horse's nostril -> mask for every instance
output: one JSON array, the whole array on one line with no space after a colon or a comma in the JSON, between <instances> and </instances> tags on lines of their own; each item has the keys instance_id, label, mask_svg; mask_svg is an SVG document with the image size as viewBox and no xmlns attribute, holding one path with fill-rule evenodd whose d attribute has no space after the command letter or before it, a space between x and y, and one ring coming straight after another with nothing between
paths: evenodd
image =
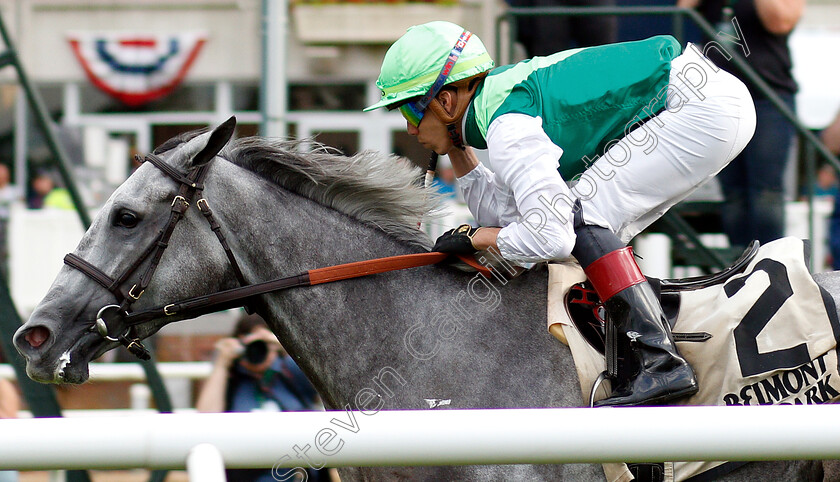
<instances>
[{"instance_id":1,"label":"horse's nostril","mask_svg":"<svg viewBox=\"0 0 840 482\"><path fill-rule=\"evenodd\" d=\"M36 348L40 347L49 337L50 333L48 329L42 326L36 326L29 330L24 337L31 347Z\"/></svg>"}]
</instances>

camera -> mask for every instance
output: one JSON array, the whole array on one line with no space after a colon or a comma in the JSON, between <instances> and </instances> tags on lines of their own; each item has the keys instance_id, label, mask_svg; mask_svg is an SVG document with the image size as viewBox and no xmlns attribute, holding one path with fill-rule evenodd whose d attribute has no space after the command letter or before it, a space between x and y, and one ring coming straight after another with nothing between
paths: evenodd
<instances>
[{"instance_id":1,"label":"camera","mask_svg":"<svg viewBox=\"0 0 840 482\"><path fill-rule=\"evenodd\" d=\"M245 345L244 352L241 357L244 360L252 364L257 365L263 363L268 356L269 350L267 342L260 340L256 340Z\"/></svg>"}]
</instances>

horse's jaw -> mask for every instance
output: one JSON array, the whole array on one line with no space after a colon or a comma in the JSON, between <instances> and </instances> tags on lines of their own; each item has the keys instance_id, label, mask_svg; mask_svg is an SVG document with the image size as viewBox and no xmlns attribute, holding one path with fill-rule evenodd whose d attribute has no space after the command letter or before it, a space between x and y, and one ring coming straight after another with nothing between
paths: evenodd
<instances>
[{"instance_id":1,"label":"horse's jaw","mask_svg":"<svg viewBox=\"0 0 840 482\"><path fill-rule=\"evenodd\" d=\"M87 381L89 377L89 359L81 353L77 346L74 346L55 355L52 351L41 356L33 357L27 354L23 355L26 361L26 373L33 380L41 383L64 384L81 384Z\"/></svg>"},{"instance_id":2,"label":"horse's jaw","mask_svg":"<svg viewBox=\"0 0 840 482\"><path fill-rule=\"evenodd\" d=\"M98 354L108 350L107 342L96 335L95 338L84 337L74 346L56 355L34 358L26 357L26 373L33 380L41 383L64 384L83 384L89 379L89 364ZM89 349L83 349L86 345ZM101 345L99 349L95 347Z\"/></svg>"},{"instance_id":3,"label":"horse's jaw","mask_svg":"<svg viewBox=\"0 0 840 482\"><path fill-rule=\"evenodd\" d=\"M35 381L43 383L66 384L81 384L89 379L89 362L115 345L80 323L63 323L52 317L44 316L44 312L36 309L31 318L18 329L14 337L14 344L26 362L26 371L28 376ZM72 326L73 336L56 337L54 326ZM37 332L39 336L32 336Z\"/></svg>"}]
</instances>

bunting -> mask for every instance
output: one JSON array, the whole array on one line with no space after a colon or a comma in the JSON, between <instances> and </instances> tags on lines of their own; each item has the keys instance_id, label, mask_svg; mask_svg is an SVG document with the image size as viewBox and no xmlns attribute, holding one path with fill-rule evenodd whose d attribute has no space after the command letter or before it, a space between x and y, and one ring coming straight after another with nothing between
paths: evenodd
<instances>
[{"instance_id":1,"label":"bunting","mask_svg":"<svg viewBox=\"0 0 840 482\"><path fill-rule=\"evenodd\" d=\"M69 33L68 40L73 52L90 81L101 90L129 106L138 106L167 95L180 84L193 64L206 40L204 33L190 32L170 34L90 33Z\"/></svg>"}]
</instances>

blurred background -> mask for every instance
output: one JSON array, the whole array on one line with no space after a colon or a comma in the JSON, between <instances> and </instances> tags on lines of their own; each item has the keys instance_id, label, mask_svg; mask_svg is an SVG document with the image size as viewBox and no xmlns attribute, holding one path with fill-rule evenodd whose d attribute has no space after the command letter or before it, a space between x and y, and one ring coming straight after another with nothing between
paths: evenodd
<instances>
[{"instance_id":1,"label":"blurred background","mask_svg":"<svg viewBox=\"0 0 840 482\"><path fill-rule=\"evenodd\" d=\"M351 154L367 148L400 154L425 167L429 154L405 132L405 122L395 111L360 112L380 97L374 84L384 52L410 25L436 19L451 20L479 34L499 65L528 56L520 35L512 39L510 22L503 17L511 5L500 0L380 1L288 0L159 0L0 0L0 13L30 81L40 97L68 159L79 195L88 210L95 210L133 170L132 155L145 153L179 132L219 123L234 113L239 120L237 135L293 136L312 139ZM9 212L8 259L11 290L22 312L32 308L46 289L63 254L76 245L77 234L64 232L78 225L73 213L34 213L51 189L66 187L13 68L0 69L0 163L8 168L11 188L3 198ZM840 107L840 63L824 53L840 49L840 5L831 0L808 0L803 16L789 41L799 87L796 113L806 128L818 131L829 124ZM702 41L692 20L653 15L617 16L616 40L631 40L664 33L676 34L686 40ZM805 181L800 163L792 162L787 177L787 200L798 201ZM616 7L673 7L675 2L659 0L616 0ZM696 195L714 201L718 195L713 184ZM49 206L72 207L56 195ZM543 5L570 3L546 1Z\"/></svg>"},{"instance_id":2,"label":"blurred background","mask_svg":"<svg viewBox=\"0 0 840 482\"><path fill-rule=\"evenodd\" d=\"M74 249L85 228L73 200L80 200L86 213L94 213L135 167L133 155L146 153L178 133L219 123L235 113L238 120L237 135L291 136L312 139L350 155L366 148L395 153L425 167L430 155L405 132L405 120L395 111L360 112L381 97L374 84L385 51L409 26L433 20L450 20L479 35L499 65L527 58L531 49L508 12L529 7L497 0L286 0L0 0L0 15L18 62L1 57L0 84L0 264L18 315L25 319L47 290L66 253ZM840 4L835 0L808 0L803 15L789 39L798 91L796 113L800 125L816 136L831 123L840 108ZM784 178L788 234L813 239L815 271L830 270L829 225L838 178L836 168L808 151L798 135ZM207 375L215 341L229 333L239 313L235 311L169 326L155 337L157 362L200 363L166 371L166 385L176 410L193 407L198 384ZM141 372L127 375L103 375L80 389L57 389L60 405L67 410L154 408ZM664 13L615 15L615 40L632 40L665 33L701 42L701 30L691 18L673 15L674 1L616 0L616 8L659 7ZM728 244L718 225L720 193L714 181L676 210L697 236L712 249L726 250ZM712 263L679 250L678 237L649 237L656 251L664 243L671 254L649 269L661 276L682 276L708 271ZM426 228L432 236L471 218L453 192L448 217ZM37 96L64 159L58 159L29 96ZM438 186L451 192L452 176L446 159L441 159ZM0 363L0 378L15 379L10 367ZM19 71L25 72L33 95L25 90ZM114 351L105 362L127 361ZM649 234L657 234L662 226L654 226Z\"/></svg>"}]
</instances>

